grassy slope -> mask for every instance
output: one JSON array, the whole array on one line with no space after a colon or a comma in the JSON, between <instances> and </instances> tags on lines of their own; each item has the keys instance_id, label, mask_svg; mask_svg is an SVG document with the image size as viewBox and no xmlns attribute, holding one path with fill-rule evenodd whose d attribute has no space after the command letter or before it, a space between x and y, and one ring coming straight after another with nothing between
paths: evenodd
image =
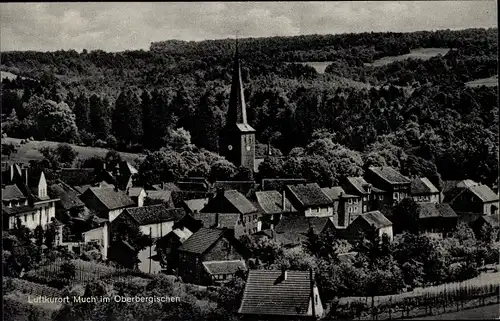
<instances>
[{"instance_id":1,"label":"grassy slope","mask_svg":"<svg viewBox=\"0 0 500 321\"><path fill-rule=\"evenodd\" d=\"M466 83L467 86L474 87L480 87L484 85L484 86L491 87L498 86L498 75L493 76L488 78L483 78L472 81Z\"/></svg>"},{"instance_id":2,"label":"grassy slope","mask_svg":"<svg viewBox=\"0 0 500 321\"><path fill-rule=\"evenodd\" d=\"M18 162L26 163L32 160L40 160L44 158L38 150L44 147L52 147L54 148L61 143L48 141L31 141L21 145L21 139L12 138L8 137L9 138L2 138L2 143L7 144L12 143L19 146L17 152L11 156L10 160ZM93 147L84 147L75 145L71 145L78 154L78 159L86 159L95 156L104 157L109 150L108 149ZM142 154L138 154L119 152L123 159L128 161L133 165L138 159L142 159L143 155ZM2 160L4 160L4 156L2 156Z\"/></svg>"},{"instance_id":3,"label":"grassy slope","mask_svg":"<svg viewBox=\"0 0 500 321\"><path fill-rule=\"evenodd\" d=\"M438 315L416 318L411 320L469 320L474 319L479 320L498 319L500 315L500 307L496 304L491 305L460 311Z\"/></svg>"}]
</instances>

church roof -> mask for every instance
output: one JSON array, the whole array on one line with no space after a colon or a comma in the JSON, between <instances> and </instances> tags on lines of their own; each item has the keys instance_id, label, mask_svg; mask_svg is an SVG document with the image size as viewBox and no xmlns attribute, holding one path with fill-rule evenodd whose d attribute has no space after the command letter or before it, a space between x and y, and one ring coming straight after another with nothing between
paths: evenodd
<instances>
[{"instance_id":1,"label":"church roof","mask_svg":"<svg viewBox=\"0 0 500 321\"><path fill-rule=\"evenodd\" d=\"M227 126L238 125L238 129L245 131L254 131L252 127L248 125L247 121L246 106L243 87L241 72L240 61L239 57L238 48L236 47L233 70L232 80L230 96L228 113L227 118Z\"/></svg>"}]
</instances>

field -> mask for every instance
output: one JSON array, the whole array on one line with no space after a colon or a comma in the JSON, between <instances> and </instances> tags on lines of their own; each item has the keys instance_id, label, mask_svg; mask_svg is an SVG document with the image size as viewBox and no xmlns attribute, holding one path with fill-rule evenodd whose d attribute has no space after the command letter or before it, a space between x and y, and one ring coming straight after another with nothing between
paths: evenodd
<instances>
[{"instance_id":1,"label":"field","mask_svg":"<svg viewBox=\"0 0 500 321\"><path fill-rule=\"evenodd\" d=\"M500 272L496 272L494 273L484 273L472 279L457 283L450 283L434 286L423 288L417 288L410 292L402 293L394 295L376 296L374 299L376 305L386 302L391 301L399 301L405 298L424 295L428 293L430 294L449 292L464 286L480 286L494 284L500 284ZM363 297L343 297L345 298L340 298L339 303L344 304L361 300L368 299Z\"/></svg>"},{"instance_id":2,"label":"field","mask_svg":"<svg viewBox=\"0 0 500 321\"><path fill-rule=\"evenodd\" d=\"M25 163L29 162L31 160L40 160L44 158L38 150L44 147L51 147L55 148L59 144L58 142L44 141L30 141L21 145L21 139L6 137L8 138L2 138L2 144L7 144L11 143L20 146L15 154L12 154L10 160ZM107 149L94 147L86 147L74 145L71 145L78 154L78 159L86 159L95 156L104 157L108 151ZM137 160L142 159L143 155L141 154L125 153L119 152L123 159L129 161L133 166ZM2 160L4 160L4 156L2 156Z\"/></svg>"},{"instance_id":3,"label":"field","mask_svg":"<svg viewBox=\"0 0 500 321\"><path fill-rule=\"evenodd\" d=\"M14 74L10 72L4 71L0 71L0 76L1 80L6 79L12 80L17 78L17 75Z\"/></svg>"},{"instance_id":4,"label":"field","mask_svg":"<svg viewBox=\"0 0 500 321\"><path fill-rule=\"evenodd\" d=\"M311 61L307 62L294 62L298 64L307 65L313 67L319 74L323 74L324 73L326 68L332 63L334 63L331 61Z\"/></svg>"},{"instance_id":5,"label":"field","mask_svg":"<svg viewBox=\"0 0 500 321\"><path fill-rule=\"evenodd\" d=\"M413 50L408 54L396 56L392 56L384 57L380 59L376 60L372 63L365 63L366 66L378 67L386 65L392 63L396 61L402 61L410 58L414 59L418 59L427 60L438 55L446 55L450 49L444 48L421 48Z\"/></svg>"},{"instance_id":6,"label":"field","mask_svg":"<svg viewBox=\"0 0 500 321\"><path fill-rule=\"evenodd\" d=\"M472 87L479 87L484 86L491 87L498 86L498 75L494 75L494 76L487 78L475 79L477 80L471 81L466 83L467 86Z\"/></svg>"},{"instance_id":7,"label":"field","mask_svg":"<svg viewBox=\"0 0 500 321\"><path fill-rule=\"evenodd\" d=\"M410 320L469 320L478 319L476 320L498 319L500 316L500 307L496 304L491 305L460 311L438 315L425 317L413 318Z\"/></svg>"}]
</instances>

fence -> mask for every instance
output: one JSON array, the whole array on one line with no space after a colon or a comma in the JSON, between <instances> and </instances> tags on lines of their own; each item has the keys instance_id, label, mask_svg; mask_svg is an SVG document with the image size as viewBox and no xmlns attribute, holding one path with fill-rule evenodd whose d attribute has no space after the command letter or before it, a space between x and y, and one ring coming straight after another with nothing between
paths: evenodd
<instances>
[{"instance_id":1,"label":"fence","mask_svg":"<svg viewBox=\"0 0 500 321\"><path fill-rule=\"evenodd\" d=\"M334 318L366 320L383 320L400 319L420 316L433 315L462 310L475 307L483 306L495 303L500 303L500 285L496 284L488 285L467 285L435 293L427 293L410 297L403 297L399 300L392 297L387 301L377 304L372 307L370 298L351 302L342 305L338 304L333 304L330 310L330 316Z\"/></svg>"},{"instance_id":2,"label":"fence","mask_svg":"<svg viewBox=\"0 0 500 321\"><path fill-rule=\"evenodd\" d=\"M106 279L113 277L115 280L126 281L136 277L150 277L150 276L139 271L113 267L102 264L80 260L71 260L75 267L75 274L74 278L68 279L60 276L62 271L61 267L66 261L58 258L57 260L27 273L24 278L31 281L52 286L59 288L69 285L81 283L86 283Z\"/></svg>"}]
</instances>

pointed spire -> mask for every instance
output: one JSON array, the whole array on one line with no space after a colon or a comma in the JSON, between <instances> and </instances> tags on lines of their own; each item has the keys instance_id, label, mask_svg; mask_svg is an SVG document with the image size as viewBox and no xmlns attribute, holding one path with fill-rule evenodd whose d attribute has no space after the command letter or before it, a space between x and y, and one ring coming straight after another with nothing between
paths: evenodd
<instances>
[{"instance_id":1,"label":"pointed spire","mask_svg":"<svg viewBox=\"0 0 500 321\"><path fill-rule=\"evenodd\" d=\"M227 119L227 125L229 126L237 124L247 124L246 106L245 102L241 71L239 56L238 44L238 40L236 38L236 43L235 50L233 70L231 90L229 103L229 107Z\"/></svg>"}]
</instances>

